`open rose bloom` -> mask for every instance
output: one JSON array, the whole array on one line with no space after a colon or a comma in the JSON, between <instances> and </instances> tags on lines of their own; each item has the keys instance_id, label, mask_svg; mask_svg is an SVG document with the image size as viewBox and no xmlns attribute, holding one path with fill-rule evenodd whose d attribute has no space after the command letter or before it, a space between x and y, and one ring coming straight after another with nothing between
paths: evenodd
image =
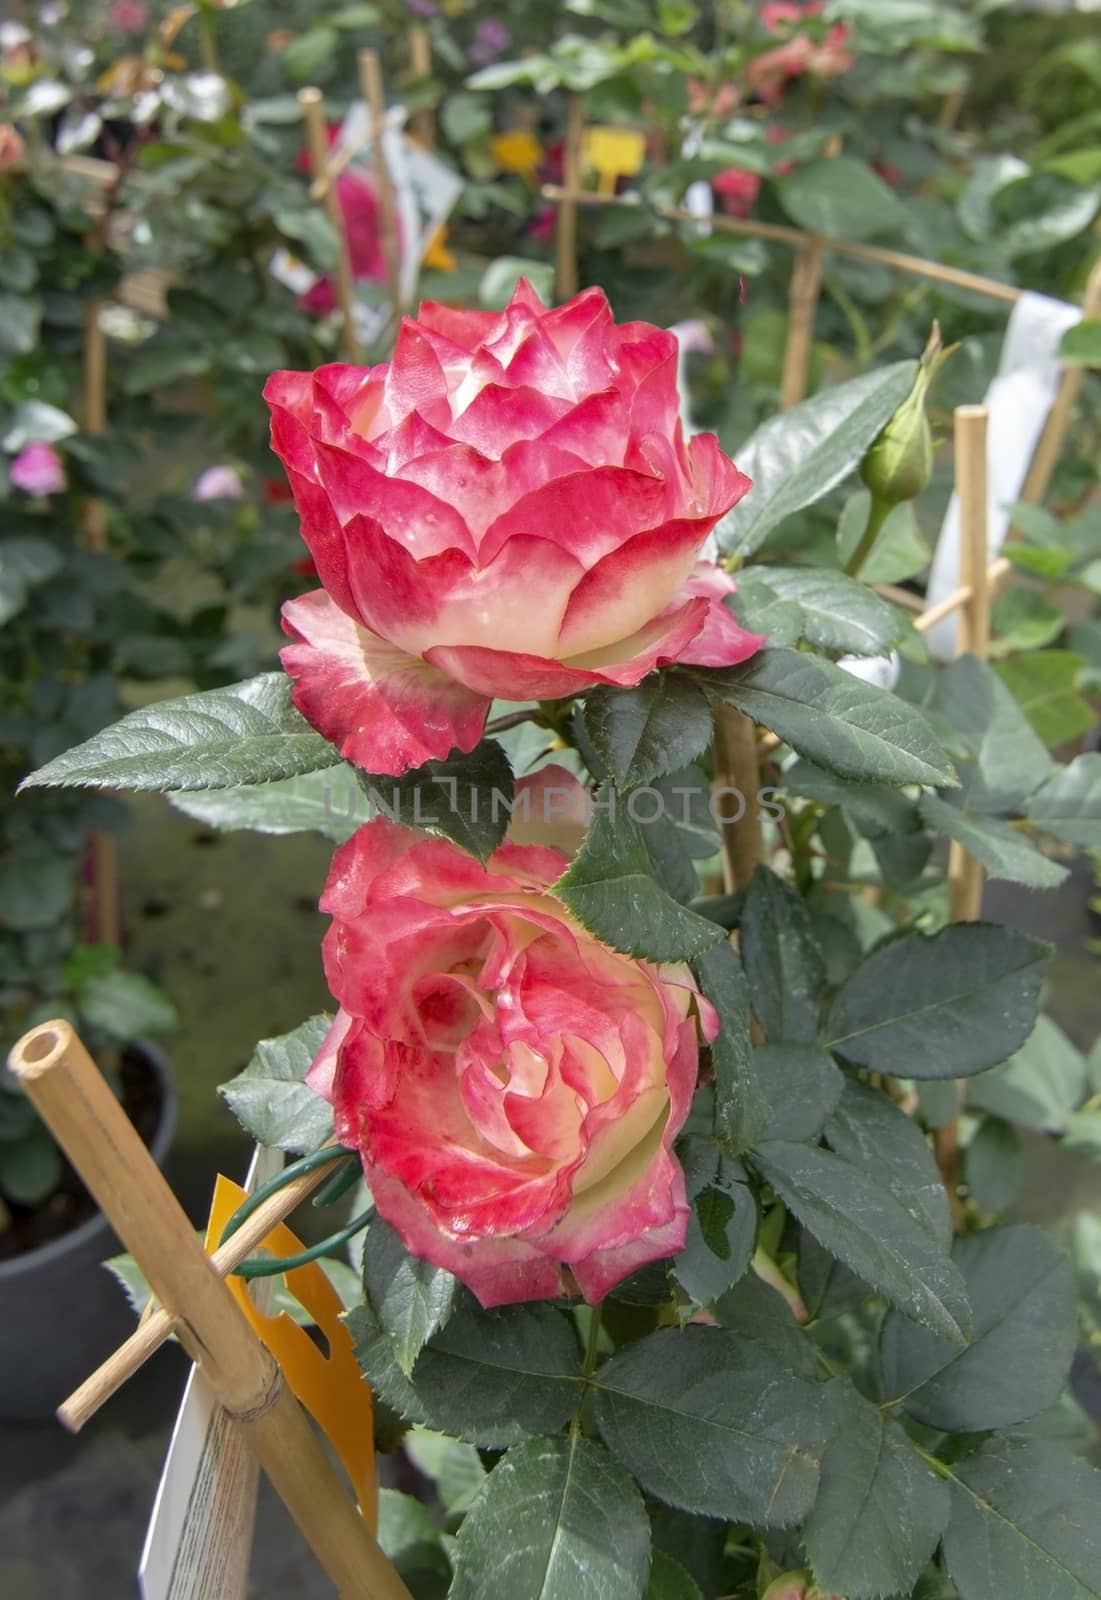
<instances>
[{"instance_id":1,"label":"open rose bloom","mask_svg":"<svg viewBox=\"0 0 1101 1600\"><path fill-rule=\"evenodd\" d=\"M417 320L405 319L390 363L367 370L334 363L313 373L277 373L267 384L274 447L285 465L322 587L284 606L284 626L294 642L281 653L300 711L353 762L371 772L394 775L478 743L491 699L527 700L568 697L596 684L633 685L655 667L675 662L720 667L746 660L762 642L740 628L723 602L734 584L698 554L711 528L750 486L710 434L684 441L678 413L676 337L646 324L615 325L604 294L594 288L549 311L524 282L501 314L423 305Z\"/></svg>"},{"instance_id":2,"label":"open rose bloom","mask_svg":"<svg viewBox=\"0 0 1101 1600\"><path fill-rule=\"evenodd\" d=\"M376 1207L412 1252L459 1276L486 1306L558 1295L578 1287L595 1302L635 1269L683 1248L688 1215L684 1176L670 1149L686 1118L697 1078L700 1033L713 1038L717 1022L685 966L658 966L615 953L584 930L548 891L567 865L566 854L544 845L505 843L484 867L451 844L379 818L364 825L336 854L320 906L334 918L324 944L326 976L342 1007L307 1080L333 1103L337 1136L359 1150ZM579 788L567 773L550 770L555 784Z\"/></svg>"}]
</instances>

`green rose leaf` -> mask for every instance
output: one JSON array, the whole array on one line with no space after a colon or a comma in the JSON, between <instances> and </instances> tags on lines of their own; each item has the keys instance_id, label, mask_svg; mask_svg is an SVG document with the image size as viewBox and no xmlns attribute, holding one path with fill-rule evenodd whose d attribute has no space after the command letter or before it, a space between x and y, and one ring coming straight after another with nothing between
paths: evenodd
<instances>
[{"instance_id":1,"label":"green rose leaf","mask_svg":"<svg viewBox=\"0 0 1101 1600\"><path fill-rule=\"evenodd\" d=\"M60 548L48 540L36 537L6 537L0 547L0 628L20 612L26 604L32 589L55 575L63 566L63 557Z\"/></svg>"},{"instance_id":2,"label":"green rose leaf","mask_svg":"<svg viewBox=\"0 0 1101 1600\"><path fill-rule=\"evenodd\" d=\"M572 1433L569 1437L527 1440L513 1447L494 1467L460 1527L454 1550L454 1577L449 1600L474 1600L489 1593L543 1600L575 1600L582 1595L597 1600L639 1600L650 1568L650 1527L642 1498L633 1482L599 1444Z\"/></svg>"},{"instance_id":3,"label":"green rose leaf","mask_svg":"<svg viewBox=\"0 0 1101 1600\"><path fill-rule=\"evenodd\" d=\"M400 1371L391 1341L371 1306L355 1307L346 1317L364 1373L384 1403L409 1419L484 1448L502 1449L529 1435L553 1434L568 1420L580 1400L580 1355L572 1322L548 1303L538 1301L487 1312L467 1301L420 1351L410 1380Z\"/></svg>"},{"instance_id":4,"label":"green rose leaf","mask_svg":"<svg viewBox=\"0 0 1101 1600\"><path fill-rule=\"evenodd\" d=\"M337 765L340 759L335 748L315 732L290 704L291 683L282 673L267 673L229 687L165 701L136 710L88 740L57 757L25 779L22 787L109 787L147 791L221 789L266 782Z\"/></svg>"},{"instance_id":5,"label":"green rose leaf","mask_svg":"<svg viewBox=\"0 0 1101 1600\"><path fill-rule=\"evenodd\" d=\"M804 902L795 889L762 864L755 871L746 895L741 918L741 946L752 1009L770 1041L812 1041L817 1038L819 997L825 985L825 967L813 933Z\"/></svg>"},{"instance_id":6,"label":"green rose leaf","mask_svg":"<svg viewBox=\"0 0 1101 1600\"><path fill-rule=\"evenodd\" d=\"M370 808L358 783L354 769L342 762L333 766L268 783L221 789L171 793L169 799L175 808L212 829L223 831L250 830L274 835L313 831L342 844L370 816Z\"/></svg>"},{"instance_id":7,"label":"green rose leaf","mask_svg":"<svg viewBox=\"0 0 1101 1600\"><path fill-rule=\"evenodd\" d=\"M1101 754L1088 753L1077 756L1068 766L1056 769L1027 800L1028 819L1041 829L1069 843L1092 849L1101 848Z\"/></svg>"},{"instance_id":8,"label":"green rose leaf","mask_svg":"<svg viewBox=\"0 0 1101 1600\"><path fill-rule=\"evenodd\" d=\"M962 1600L1002 1600L1005 1596L1042 1597L1046 1600L1097 1600L1101 1593L1101 1522L1096 1513L1101 1500L1101 1473L1059 1446L1039 1439L994 1437L945 1472L950 1480L953 1513L944 1539L944 1559Z\"/></svg>"},{"instance_id":9,"label":"green rose leaf","mask_svg":"<svg viewBox=\"0 0 1101 1600\"><path fill-rule=\"evenodd\" d=\"M845 779L900 784L951 784L957 781L946 756L922 714L897 696L863 682L827 660L790 650L766 648L741 666L699 676L702 683L716 697L748 714L809 760Z\"/></svg>"},{"instance_id":10,"label":"green rose leaf","mask_svg":"<svg viewBox=\"0 0 1101 1600\"><path fill-rule=\"evenodd\" d=\"M833 1001L826 1026L827 1046L853 1063L899 1077L946 1078L969 1076L1001 1063L1025 1041L1034 1026L1050 947L1010 928L987 923L962 923L947 927L931 937L912 930L872 952L841 987Z\"/></svg>"},{"instance_id":11,"label":"green rose leaf","mask_svg":"<svg viewBox=\"0 0 1101 1600\"><path fill-rule=\"evenodd\" d=\"M882 1383L887 1396L898 1399L909 1414L927 1426L950 1432L977 1432L1022 1422L1056 1402L1067 1374L1075 1347L1076 1329L1074 1282L1069 1260L1038 1227L1023 1225L993 1229L956 1240L952 1256L964 1277L974 1313L970 1340L963 1349L890 1313L884 1323L881 1338Z\"/></svg>"},{"instance_id":12,"label":"green rose leaf","mask_svg":"<svg viewBox=\"0 0 1101 1600\"><path fill-rule=\"evenodd\" d=\"M969 1103L1026 1127L1040 1131L1059 1132L1066 1128L1070 1117L1088 1093L1087 1062L1080 1051L1050 1017L1040 1015L1032 1032L1007 1062L967 1083Z\"/></svg>"},{"instance_id":13,"label":"green rose leaf","mask_svg":"<svg viewBox=\"0 0 1101 1600\"><path fill-rule=\"evenodd\" d=\"M385 1487L379 1490L378 1541L381 1549L414 1594L445 1592L451 1569L438 1529L427 1507L409 1495Z\"/></svg>"},{"instance_id":14,"label":"green rose leaf","mask_svg":"<svg viewBox=\"0 0 1101 1600\"><path fill-rule=\"evenodd\" d=\"M975 810L1004 811L1018 809L1024 801L1056 768L1049 754L1005 684L986 662L968 654L956 659L938 675L932 707L958 734L967 756L959 771L967 804Z\"/></svg>"},{"instance_id":15,"label":"green rose leaf","mask_svg":"<svg viewBox=\"0 0 1101 1600\"><path fill-rule=\"evenodd\" d=\"M1026 835L1007 823L995 818L970 813L931 794L925 794L920 801L921 816L931 831L957 841L986 868L991 877L1005 879L1035 889L1055 888L1067 878L1068 869L1043 855Z\"/></svg>"},{"instance_id":16,"label":"green rose leaf","mask_svg":"<svg viewBox=\"0 0 1101 1600\"><path fill-rule=\"evenodd\" d=\"M333 1135L332 1106L303 1082L328 1032L332 1018L318 1014L287 1034L260 1041L245 1070L220 1088L220 1092L247 1132L262 1145L297 1154L313 1153Z\"/></svg>"},{"instance_id":17,"label":"green rose leaf","mask_svg":"<svg viewBox=\"0 0 1101 1600\"><path fill-rule=\"evenodd\" d=\"M782 601L798 603L802 614L800 637L823 651L871 656L880 655L894 648L909 630L904 614L862 583L829 568L766 565L750 569L746 576L762 581Z\"/></svg>"},{"instance_id":18,"label":"green rose leaf","mask_svg":"<svg viewBox=\"0 0 1101 1600\"><path fill-rule=\"evenodd\" d=\"M680 1331L662 1330L623 1348L599 1369L592 1383L597 1424L608 1447L648 1493L676 1507L731 1521L748 1520L759 1526L786 1527L804 1518L813 1502L818 1483L818 1456L829 1430L820 1387L788 1371L768 1350L727 1330L691 1325Z\"/></svg>"},{"instance_id":19,"label":"green rose leaf","mask_svg":"<svg viewBox=\"0 0 1101 1600\"><path fill-rule=\"evenodd\" d=\"M514 789L514 776L506 752L495 740L482 741L471 754L455 752L443 760L429 762L399 778L361 774L359 780L372 807L409 827L420 828L448 838L484 863L502 841L507 830Z\"/></svg>"},{"instance_id":20,"label":"green rose leaf","mask_svg":"<svg viewBox=\"0 0 1101 1600\"><path fill-rule=\"evenodd\" d=\"M824 1248L907 1316L960 1345L971 1322L964 1281L941 1243L870 1174L829 1151L805 1145L777 1142L758 1146L749 1159L787 1207Z\"/></svg>"},{"instance_id":21,"label":"green rose leaf","mask_svg":"<svg viewBox=\"0 0 1101 1600\"><path fill-rule=\"evenodd\" d=\"M837 238L860 240L905 231L908 215L906 208L894 191L863 162L844 156L803 163L777 184L781 205L795 223L811 232Z\"/></svg>"},{"instance_id":22,"label":"green rose leaf","mask_svg":"<svg viewBox=\"0 0 1101 1600\"><path fill-rule=\"evenodd\" d=\"M581 847L566 873L556 882L554 893L587 929L619 951L657 961L689 960L725 939L723 929L681 905L656 882L640 827L628 814L629 795L606 785L601 791L594 816Z\"/></svg>"},{"instance_id":23,"label":"green rose leaf","mask_svg":"<svg viewBox=\"0 0 1101 1600\"><path fill-rule=\"evenodd\" d=\"M582 714L585 730L595 749L620 787L644 784L686 766L711 744L712 722L708 701L697 685L677 673L650 673L637 687L621 691L600 687L587 696Z\"/></svg>"},{"instance_id":24,"label":"green rose leaf","mask_svg":"<svg viewBox=\"0 0 1101 1600\"><path fill-rule=\"evenodd\" d=\"M703 1600L703 1594L695 1579L680 1563L660 1549L653 1548L649 1580L642 1600Z\"/></svg>"},{"instance_id":25,"label":"green rose leaf","mask_svg":"<svg viewBox=\"0 0 1101 1600\"><path fill-rule=\"evenodd\" d=\"M404 1375L409 1376L426 1341L445 1326L462 1292L457 1279L447 1271L409 1253L395 1231L378 1216L370 1223L364 1247L363 1268L364 1291L391 1342L397 1362Z\"/></svg>"},{"instance_id":26,"label":"green rose leaf","mask_svg":"<svg viewBox=\"0 0 1101 1600\"><path fill-rule=\"evenodd\" d=\"M847 1380L836 1380L828 1390L836 1430L824 1454L820 1491L804 1531L805 1546L821 1592L847 1596L847 1600L878 1600L882 1595L909 1594L933 1553L949 1518L950 1500L947 1486L922 1462L903 1429L863 1398Z\"/></svg>"},{"instance_id":27,"label":"green rose leaf","mask_svg":"<svg viewBox=\"0 0 1101 1600\"><path fill-rule=\"evenodd\" d=\"M995 1116L987 1116L981 1123L967 1146L965 1156L965 1174L968 1187L975 1202L983 1211L1000 1214L1007 1212L1018 1194L1022 1175L1022 1145L1019 1133L1011 1124Z\"/></svg>"},{"instance_id":28,"label":"green rose leaf","mask_svg":"<svg viewBox=\"0 0 1101 1600\"><path fill-rule=\"evenodd\" d=\"M709 1306L735 1284L747 1270L754 1251L758 1220L756 1201L747 1184L745 1169L713 1140L689 1137L680 1144L678 1154L685 1172L688 1197L692 1205L685 1246L672 1265L678 1282L696 1305Z\"/></svg>"},{"instance_id":29,"label":"green rose leaf","mask_svg":"<svg viewBox=\"0 0 1101 1600\"><path fill-rule=\"evenodd\" d=\"M1045 650L1017 656L999 664L996 670L1040 739L1049 747L1069 742L1090 730L1095 720L1093 711L1076 690L1078 676L1085 664L1085 658L1070 651Z\"/></svg>"},{"instance_id":30,"label":"green rose leaf","mask_svg":"<svg viewBox=\"0 0 1101 1600\"><path fill-rule=\"evenodd\" d=\"M908 359L824 390L786 412L772 417L734 453L739 466L753 481L753 490L719 522L715 535L721 552L746 560L785 518L821 499L859 465L864 453L912 388L918 363Z\"/></svg>"},{"instance_id":31,"label":"green rose leaf","mask_svg":"<svg viewBox=\"0 0 1101 1600\"><path fill-rule=\"evenodd\" d=\"M1060 344L1059 357L1064 364L1101 368L1101 318L1084 318L1065 333Z\"/></svg>"},{"instance_id":32,"label":"green rose leaf","mask_svg":"<svg viewBox=\"0 0 1101 1600\"><path fill-rule=\"evenodd\" d=\"M762 1141L780 1140L794 1142L817 1140L825 1120L836 1107L845 1084L843 1076L827 1052L812 1044L785 1041L759 1045L753 1052L754 1075L769 1105L769 1120L761 1135Z\"/></svg>"},{"instance_id":33,"label":"green rose leaf","mask_svg":"<svg viewBox=\"0 0 1101 1600\"><path fill-rule=\"evenodd\" d=\"M768 1100L755 1074L750 1037L750 1010L748 988L739 955L725 937L694 961L693 967L702 992L713 1004L719 1016L720 1030L710 1047L715 1091L715 1123L718 1133L736 1151L744 1150L757 1141L770 1116Z\"/></svg>"},{"instance_id":34,"label":"green rose leaf","mask_svg":"<svg viewBox=\"0 0 1101 1600\"><path fill-rule=\"evenodd\" d=\"M887 1093L847 1076L838 1105L824 1126L825 1139L834 1153L865 1171L888 1191L937 1240L947 1247L952 1237L951 1215L943 1180L928 1143L918 1124L897 1106Z\"/></svg>"}]
</instances>

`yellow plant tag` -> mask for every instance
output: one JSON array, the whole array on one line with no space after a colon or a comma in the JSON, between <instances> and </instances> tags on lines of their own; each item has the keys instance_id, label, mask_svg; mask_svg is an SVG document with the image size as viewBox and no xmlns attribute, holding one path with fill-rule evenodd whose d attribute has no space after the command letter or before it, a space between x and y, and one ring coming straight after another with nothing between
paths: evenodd
<instances>
[{"instance_id":1,"label":"yellow plant tag","mask_svg":"<svg viewBox=\"0 0 1101 1600\"><path fill-rule=\"evenodd\" d=\"M516 129L493 136L491 143L492 152L498 164L504 171L526 175L533 174L543 157L543 148L539 141L529 130Z\"/></svg>"},{"instance_id":2,"label":"yellow plant tag","mask_svg":"<svg viewBox=\"0 0 1101 1600\"><path fill-rule=\"evenodd\" d=\"M645 136L640 130L614 125L597 125L586 129L583 136L583 157L586 164L597 172L600 192L614 193L616 181L623 176L633 176L639 172L643 163L646 145Z\"/></svg>"},{"instance_id":3,"label":"yellow plant tag","mask_svg":"<svg viewBox=\"0 0 1101 1600\"><path fill-rule=\"evenodd\" d=\"M457 263L454 255L447 245L448 229L447 224L443 224L433 232L423 257L423 266L444 273L452 273L456 271Z\"/></svg>"},{"instance_id":4,"label":"yellow plant tag","mask_svg":"<svg viewBox=\"0 0 1101 1600\"><path fill-rule=\"evenodd\" d=\"M225 1279L252 1327L278 1362L288 1386L326 1434L348 1475L362 1512L372 1532L376 1532L378 1504L374 1444L372 1394L355 1357L351 1336L341 1319L342 1302L321 1267L316 1262L287 1271L285 1285L313 1319L328 1343L328 1356L285 1311L273 1317L258 1311L243 1279L231 1275ZM218 1175L205 1240L206 1251L212 1254L231 1215L248 1197L246 1191L224 1176ZM286 1224L280 1224L265 1237L262 1248L278 1256L298 1255L305 1247Z\"/></svg>"}]
</instances>

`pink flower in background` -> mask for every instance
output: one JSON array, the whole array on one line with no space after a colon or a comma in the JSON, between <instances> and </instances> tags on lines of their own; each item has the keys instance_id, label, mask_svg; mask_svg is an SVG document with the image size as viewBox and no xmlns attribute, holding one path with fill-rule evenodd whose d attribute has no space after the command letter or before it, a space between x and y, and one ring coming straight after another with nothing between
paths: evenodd
<instances>
[{"instance_id":1,"label":"pink flower in background","mask_svg":"<svg viewBox=\"0 0 1101 1600\"><path fill-rule=\"evenodd\" d=\"M20 133L12 124L0 124L0 173L13 169L22 163L25 153L25 145Z\"/></svg>"},{"instance_id":2,"label":"pink flower in background","mask_svg":"<svg viewBox=\"0 0 1101 1600\"><path fill-rule=\"evenodd\" d=\"M361 174L346 168L337 178L335 188L343 219L349 262L354 281L385 281L387 275L386 262L382 247L377 197L372 182ZM335 286L332 277L322 276L302 295L299 302L304 310L319 315L329 314L336 308ZM304 151L296 163L300 171L310 172L310 158ZM335 142L339 129L334 126L328 129L330 146Z\"/></svg>"},{"instance_id":3,"label":"pink flower in background","mask_svg":"<svg viewBox=\"0 0 1101 1600\"><path fill-rule=\"evenodd\" d=\"M144 30L149 20L149 10L142 0L111 0L106 13L107 26L112 31L118 33L136 33Z\"/></svg>"},{"instance_id":4,"label":"pink flower in background","mask_svg":"<svg viewBox=\"0 0 1101 1600\"><path fill-rule=\"evenodd\" d=\"M555 233L557 217L557 208L552 205L547 205L538 210L532 218L527 230L528 237L537 242L546 242L552 239Z\"/></svg>"},{"instance_id":5,"label":"pink flower in background","mask_svg":"<svg viewBox=\"0 0 1101 1600\"><path fill-rule=\"evenodd\" d=\"M744 169L729 167L712 178L712 187L718 197L722 211L729 215L740 218L747 218L751 213L761 186L761 180L759 176Z\"/></svg>"},{"instance_id":6,"label":"pink flower in background","mask_svg":"<svg viewBox=\"0 0 1101 1600\"><path fill-rule=\"evenodd\" d=\"M548 891L566 867L567 855L546 845L505 843L484 867L455 846L379 818L365 825L336 853L320 906L334 918L323 947L327 980L341 1008L309 1075L310 1086L333 1102L336 1136L359 1151L376 1208L412 1252L460 1277L485 1307L573 1292L565 1267L590 1302L597 1302L634 1269L683 1248L688 1214L684 1177L671 1149L688 1113L697 1077L700 1036L714 1038L718 1021L684 965L659 966L615 953L584 930ZM533 780L545 796L548 782L569 801L577 781L561 769L546 769Z\"/></svg>"},{"instance_id":7,"label":"pink flower in background","mask_svg":"<svg viewBox=\"0 0 1101 1600\"><path fill-rule=\"evenodd\" d=\"M226 465L220 465L207 468L197 480L192 491L193 498L200 501L224 499L233 500L243 500L245 491L239 475L233 467Z\"/></svg>"},{"instance_id":8,"label":"pink flower in background","mask_svg":"<svg viewBox=\"0 0 1101 1600\"><path fill-rule=\"evenodd\" d=\"M493 18L484 18L478 22L473 40L467 52L468 59L476 65L487 65L496 60L508 49L512 41L510 30L501 22Z\"/></svg>"},{"instance_id":9,"label":"pink flower in background","mask_svg":"<svg viewBox=\"0 0 1101 1600\"><path fill-rule=\"evenodd\" d=\"M759 20L766 31L772 34L785 33L804 20L819 14L824 8L821 0L781 0L768 0L760 7Z\"/></svg>"},{"instance_id":10,"label":"pink flower in background","mask_svg":"<svg viewBox=\"0 0 1101 1600\"><path fill-rule=\"evenodd\" d=\"M294 642L281 653L298 708L347 758L371 772L393 774L478 743L491 699L562 698L597 684L633 685L655 667L674 662L723 667L751 657L763 640L742 630L723 602L734 584L698 555L710 529L750 486L709 433L685 440L678 414L676 338L645 323L615 325L604 293L593 288L551 311L523 281L503 313L458 310L428 303L403 323L391 362L367 370L334 363L313 373L275 373L266 386L274 449L284 463L323 587L284 605L284 626Z\"/></svg>"},{"instance_id":11,"label":"pink flower in background","mask_svg":"<svg viewBox=\"0 0 1101 1600\"><path fill-rule=\"evenodd\" d=\"M741 101L741 95L738 86L731 81L714 87L698 78L689 76L686 80L689 113L694 116L709 116L720 118L731 115Z\"/></svg>"},{"instance_id":12,"label":"pink flower in background","mask_svg":"<svg viewBox=\"0 0 1101 1600\"><path fill-rule=\"evenodd\" d=\"M435 0L406 0L407 10L414 15L426 19L433 18L439 14L439 6Z\"/></svg>"},{"instance_id":13,"label":"pink flower in background","mask_svg":"<svg viewBox=\"0 0 1101 1600\"><path fill-rule=\"evenodd\" d=\"M38 498L63 491L67 487L63 465L58 453L47 443L33 443L26 446L11 462L9 473L12 484L27 494Z\"/></svg>"}]
</instances>

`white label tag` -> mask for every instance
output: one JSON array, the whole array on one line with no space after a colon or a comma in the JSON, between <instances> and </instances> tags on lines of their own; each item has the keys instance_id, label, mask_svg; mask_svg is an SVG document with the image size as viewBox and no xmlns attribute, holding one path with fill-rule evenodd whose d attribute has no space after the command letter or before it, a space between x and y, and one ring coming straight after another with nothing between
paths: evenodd
<instances>
[{"instance_id":1,"label":"white label tag","mask_svg":"<svg viewBox=\"0 0 1101 1600\"><path fill-rule=\"evenodd\" d=\"M258 1467L241 1435L216 1402L200 1372L193 1366L185 1389L152 1512L139 1567L142 1600L246 1600L258 1484ZM250 1193L283 1167L281 1151L256 1149L244 1185ZM258 1286L270 1287L274 1280L262 1279Z\"/></svg>"}]
</instances>

